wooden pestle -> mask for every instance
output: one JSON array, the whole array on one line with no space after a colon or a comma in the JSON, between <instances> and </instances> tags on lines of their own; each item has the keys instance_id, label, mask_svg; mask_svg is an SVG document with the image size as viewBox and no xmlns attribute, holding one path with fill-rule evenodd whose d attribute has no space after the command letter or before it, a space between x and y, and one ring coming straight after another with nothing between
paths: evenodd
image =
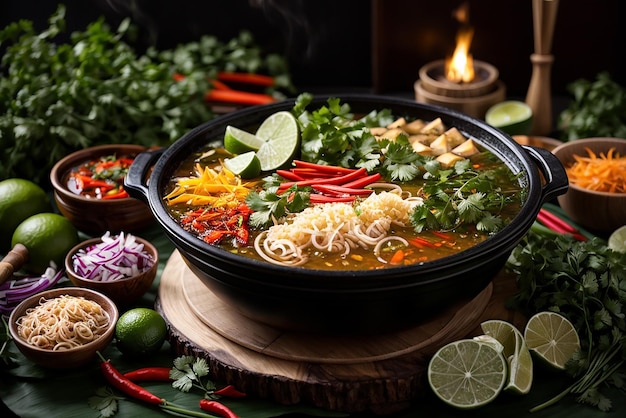
<instances>
[{"instance_id":1,"label":"wooden pestle","mask_svg":"<svg viewBox=\"0 0 626 418\"><path fill-rule=\"evenodd\" d=\"M28 249L22 244L17 243L6 255L0 262L0 284L4 283L7 280L12 276L14 272L20 269L28 259Z\"/></svg>"},{"instance_id":2,"label":"wooden pestle","mask_svg":"<svg viewBox=\"0 0 626 418\"><path fill-rule=\"evenodd\" d=\"M533 124L531 130L531 135L545 136L552 131L552 109L551 86L551 70L554 59L551 51L554 29L558 7L558 0L533 0L533 16L535 51L530 57L532 65L532 75L525 102L533 109Z\"/></svg>"}]
</instances>

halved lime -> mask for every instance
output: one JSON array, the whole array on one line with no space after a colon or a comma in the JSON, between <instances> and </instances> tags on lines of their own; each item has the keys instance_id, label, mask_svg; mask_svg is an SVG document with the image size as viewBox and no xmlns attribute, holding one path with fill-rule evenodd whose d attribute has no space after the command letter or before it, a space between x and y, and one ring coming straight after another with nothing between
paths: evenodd
<instances>
[{"instance_id":1,"label":"halved lime","mask_svg":"<svg viewBox=\"0 0 626 418\"><path fill-rule=\"evenodd\" d=\"M463 339L445 345L435 353L428 365L428 379L430 387L441 400L454 407L461 409L470 409L479 407L493 401L501 391L506 381L507 367L505 359L491 344L471 339Z\"/></svg>"},{"instance_id":2,"label":"halved lime","mask_svg":"<svg viewBox=\"0 0 626 418\"><path fill-rule=\"evenodd\" d=\"M481 328L485 334L497 339L503 346L502 353L508 362L509 372L506 385L503 390L519 394L525 394L529 392L531 388L533 379L533 364L531 355L523 336L519 330L513 325L505 321L499 320L489 320L481 323Z\"/></svg>"},{"instance_id":3,"label":"halved lime","mask_svg":"<svg viewBox=\"0 0 626 418\"><path fill-rule=\"evenodd\" d=\"M265 141L257 136L241 129L228 125L225 130L224 141L224 148L232 154L242 154L249 151L257 151Z\"/></svg>"},{"instance_id":4,"label":"halved lime","mask_svg":"<svg viewBox=\"0 0 626 418\"><path fill-rule=\"evenodd\" d=\"M556 369L563 370L567 361L573 357L574 353L580 349L580 342L578 334L572 323L566 317L554 312L546 311L537 313L530 318L527 324L524 332L524 336L529 349L541 359L546 364Z\"/></svg>"},{"instance_id":5,"label":"halved lime","mask_svg":"<svg viewBox=\"0 0 626 418\"><path fill-rule=\"evenodd\" d=\"M250 179L259 176L261 172L261 164L254 151L250 151L225 160L224 161L224 166L230 171L244 179Z\"/></svg>"},{"instance_id":6,"label":"halved lime","mask_svg":"<svg viewBox=\"0 0 626 418\"><path fill-rule=\"evenodd\" d=\"M524 102L513 100L509 100L498 103L490 107L487 111L485 117L485 121L489 124L511 135L529 135L532 126L533 116L532 109Z\"/></svg>"},{"instance_id":7,"label":"halved lime","mask_svg":"<svg viewBox=\"0 0 626 418\"><path fill-rule=\"evenodd\" d=\"M625 225L618 228L613 232L610 235L607 242L608 248L614 251L619 252L626 253L626 225Z\"/></svg>"},{"instance_id":8,"label":"halved lime","mask_svg":"<svg viewBox=\"0 0 626 418\"><path fill-rule=\"evenodd\" d=\"M262 171L269 171L274 170L283 166L293 158L299 146L300 138L297 122L294 116L288 111L281 111L271 115L261 124L256 133L257 137L261 138L264 142L256 153L260 161Z\"/></svg>"}]
</instances>

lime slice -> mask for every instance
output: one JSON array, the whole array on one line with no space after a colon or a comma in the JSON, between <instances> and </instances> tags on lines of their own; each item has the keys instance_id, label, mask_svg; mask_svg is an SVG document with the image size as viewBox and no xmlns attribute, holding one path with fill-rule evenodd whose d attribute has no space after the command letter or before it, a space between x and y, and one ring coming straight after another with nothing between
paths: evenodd
<instances>
[{"instance_id":1,"label":"lime slice","mask_svg":"<svg viewBox=\"0 0 626 418\"><path fill-rule=\"evenodd\" d=\"M519 330L513 325L505 321L499 320L489 320L481 323L481 328L485 334L494 338L500 342L503 346L502 354L507 359L509 370L507 382L504 391L520 394L525 394L529 392L531 388L533 379L533 364L531 355L523 336Z\"/></svg>"},{"instance_id":2,"label":"lime slice","mask_svg":"<svg viewBox=\"0 0 626 418\"><path fill-rule=\"evenodd\" d=\"M264 142L256 153L261 163L261 167L262 171L269 171L274 170L283 166L292 159L299 145L299 134L297 122L294 116L289 111L282 111L269 116L261 125L256 132L256 136L262 139Z\"/></svg>"},{"instance_id":3,"label":"lime slice","mask_svg":"<svg viewBox=\"0 0 626 418\"><path fill-rule=\"evenodd\" d=\"M261 172L261 164L254 151L250 151L225 160L224 161L224 166L230 171L244 179L250 179L259 176Z\"/></svg>"},{"instance_id":4,"label":"lime slice","mask_svg":"<svg viewBox=\"0 0 626 418\"><path fill-rule=\"evenodd\" d=\"M564 370L566 362L573 357L574 353L580 349L580 342L578 334L574 326L568 319L561 315L554 312L545 311L537 313L529 319L524 332L524 336L529 349L546 364L556 369Z\"/></svg>"},{"instance_id":5,"label":"lime slice","mask_svg":"<svg viewBox=\"0 0 626 418\"><path fill-rule=\"evenodd\" d=\"M511 100L498 103L488 109L485 116L485 121L489 124L511 135L529 135L532 126L533 116L532 109L526 103L519 101Z\"/></svg>"},{"instance_id":6,"label":"lime slice","mask_svg":"<svg viewBox=\"0 0 626 418\"><path fill-rule=\"evenodd\" d=\"M430 361L428 367L428 380L431 388L440 399L451 406L461 409L470 409L480 407L494 400L502 390L506 381L507 371L507 365L503 357L491 344L471 339L464 339L447 344L436 352Z\"/></svg>"},{"instance_id":7,"label":"lime slice","mask_svg":"<svg viewBox=\"0 0 626 418\"><path fill-rule=\"evenodd\" d=\"M257 151L265 141L253 134L230 125L226 127L224 138L224 148L232 154L242 154L249 151Z\"/></svg>"},{"instance_id":8,"label":"lime slice","mask_svg":"<svg viewBox=\"0 0 626 418\"><path fill-rule=\"evenodd\" d=\"M607 242L608 248L612 250L617 252L626 253L626 224L616 229L609 237Z\"/></svg>"}]
</instances>

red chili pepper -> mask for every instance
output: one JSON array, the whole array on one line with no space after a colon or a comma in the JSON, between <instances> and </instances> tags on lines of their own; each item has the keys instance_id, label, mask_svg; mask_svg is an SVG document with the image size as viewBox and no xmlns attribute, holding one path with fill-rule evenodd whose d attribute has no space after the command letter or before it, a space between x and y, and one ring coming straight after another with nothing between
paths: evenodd
<instances>
[{"instance_id":1,"label":"red chili pepper","mask_svg":"<svg viewBox=\"0 0 626 418\"><path fill-rule=\"evenodd\" d=\"M420 248L424 246L432 248L433 248L437 247L434 244L427 240L423 238L419 237L415 237L413 238L408 240L410 243Z\"/></svg>"},{"instance_id":2,"label":"red chili pepper","mask_svg":"<svg viewBox=\"0 0 626 418\"><path fill-rule=\"evenodd\" d=\"M225 90L213 89L205 93L204 98L207 101L212 101L232 103L246 105L257 105L271 103L276 101L276 99L270 95L258 93L253 93L237 90Z\"/></svg>"},{"instance_id":3,"label":"red chili pepper","mask_svg":"<svg viewBox=\"0 0 626 418\"><path fill-rule=\"evenodd\" d=\"M228 385L218 390L215 390L213 393L217 395L232 398L241 398L246 396L246 394L245 393L238 390L232 385Z\"/></svg>"},{"instance_id":4,"label":"red chili pepper","mask_svg":"<svg viewBox=\"0 0 626 418\"><path fill-rule=\"evenodd\" d=\"M120 188L117 192L111 193L106 193L102 195L102 200L118 199L122 198L129 197L128 193L122 188Z\"/></svg>"},{"instance_id":5,"label":"red chili pepper","mask_svg":"<svg viewBox=\"0 0 626 418\"><path fill-rule=\"evenodd\" d=\"M200 400L200 408L203 410L213 414L216 414L221 417L226 418L239 418L231 409L219 402L211 400L205 399Z\"/></svg>"},{"instance_id":6,"label":"red chili pepper","mask_svg":"<svg viewBox=\"0 0 626 418\"><path fill-rule=\"evenodd\" d=\"M379 173L375 173L347 183L343 183L343 187L356 188L362 188L377 181L381 178L381 174Z\"/></svg>"},{"instance_id":7,"label":"red chili pepper","mask_svg":"<svg viewBox=\"0 0 626 418\"><path fill-rule=\"evenodd\" d=\"M580 241L585 241L588 239L580 233L580 232L564 221L547 211L542 209L541 208L537 215L537 219L547 227L558 233L566 234L570 234L574 236L574 238Z\"/></svg>"},{"instance_id":8,"label":"red chili pepper","mask_svg":"<svg viewBox=\"0 0 626 418\"><path fill-rule=\"evenodd\" d=\"M332 194L337 196L354 195L370 195L373 191L372 189L358 188L350 188L342 186L334 185L317 184L312 186L312 188L322 193Z\"/></svg>"},{"instance_id":9,"label":"red chili pepper","mask_svg":"<svg viewBox=\"0 0 626 418\"><path fill-rule=\"evenodd\" d=\"M230 82L249 84L264 86L269 87L274 85L274 78L270 76L260 74L252 73L232 72L220 71L217 76L218 80Z\"/></svg>"},{"instance_id":10,"label":"red chili pepper","mask_svg":"<svg viewBox=\"0 0 626 418\"><path fill-rule=\"evenodd\" d=\"M136 384L128 379L111 364L110 360L105 360L103 356L98 351L98 354L102 360L101 365L101 369L106 380L114 387L126 394L136 399L155 405L164 405L165 401L144 388Z\"/></svg>"},{"instance_id":11,"label":"red chili pepper","mask_svg":"<svg viewBox=\"0 0 626 418\"><path fill-rule=\"evenodd\" d=\"M154 381L170 381L170 368L162 367L146 367L125 373L124 377L133 382Z\"/></svg>"},{"instance_id":12,"label":"red chili pepper","mask_svg":"<svg viewBox=\"0 0 626 418\"><path fill-rule=\"evenodd\" d=\"M337 166L332 166L320 164L299 160L294 160L293 163L296 167L303 168L313 169L320 172L324 172L339 173L344 174L353 172L358 170L356 169L348 168Z\"/></svg>"},{"instance_id":13,"label":"red chili pepper","mask_svg":"<svg viewBox=\"0 0 626 418\"><path fill-rule=\"evenodd\" d=\"M280 170L276 170L276 174L277 174L289 180L296 181L300 181L305 179L292 171L279 169Z\"/></svg>"},{"instance_id":14,"label":"red chili pepper","mask_svg":"<svg viewBox=\"0 0 626 418\"><path fill-rule=\"evenodd\" d=\"M299 187L309 186L323 184L329 184L342 185L367 175L367 170L364 168L360 168L344 175L334 177L319 179L312 179L300 181L282 183L279 187L279 190L283 190L295 185Z\"/></svg>"},{"instance_id":15,"label":"red chili pepper","mask_svg":"<svg viewBox=\"0 0 626 418\"><path fill-rule=\"evenodd\" d=\"M440 231L431 230L430 232L434 235L435 235L445 240L450 240L452 237L449 235Z\"/></svg>"}]
</instances>

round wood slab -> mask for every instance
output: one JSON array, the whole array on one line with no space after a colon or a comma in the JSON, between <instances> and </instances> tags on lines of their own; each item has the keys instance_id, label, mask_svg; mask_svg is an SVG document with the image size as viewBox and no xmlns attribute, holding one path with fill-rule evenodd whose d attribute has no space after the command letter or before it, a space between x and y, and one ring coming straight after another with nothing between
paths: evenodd
<instances>
[{"instance_id":1,"label":"round wood slab","mask_svg":"<svg viewBox=\"0 0 626 418\"><path fill-rule=\"evenodd\" d=\"M170 342L177 355L191 355L206 358L216 379L233 384L252 395L270 399L286 405L304 402L319 407L338 411L355 412L366 411L386 413L406 408L424 389L424 376L430 356L444 344L473 334L485 318L498 318L516 322L515 314L505 310L503 300L512 292L510 275L506 277L509 284L504 291L492 284L472 299L449 308L408 329L378 335L322 335L280 330L247 318L221 300L192 273L178 252L174 250L161 275L156 307L168 323L170 330Z\"/></svg>"}]
</instances>

